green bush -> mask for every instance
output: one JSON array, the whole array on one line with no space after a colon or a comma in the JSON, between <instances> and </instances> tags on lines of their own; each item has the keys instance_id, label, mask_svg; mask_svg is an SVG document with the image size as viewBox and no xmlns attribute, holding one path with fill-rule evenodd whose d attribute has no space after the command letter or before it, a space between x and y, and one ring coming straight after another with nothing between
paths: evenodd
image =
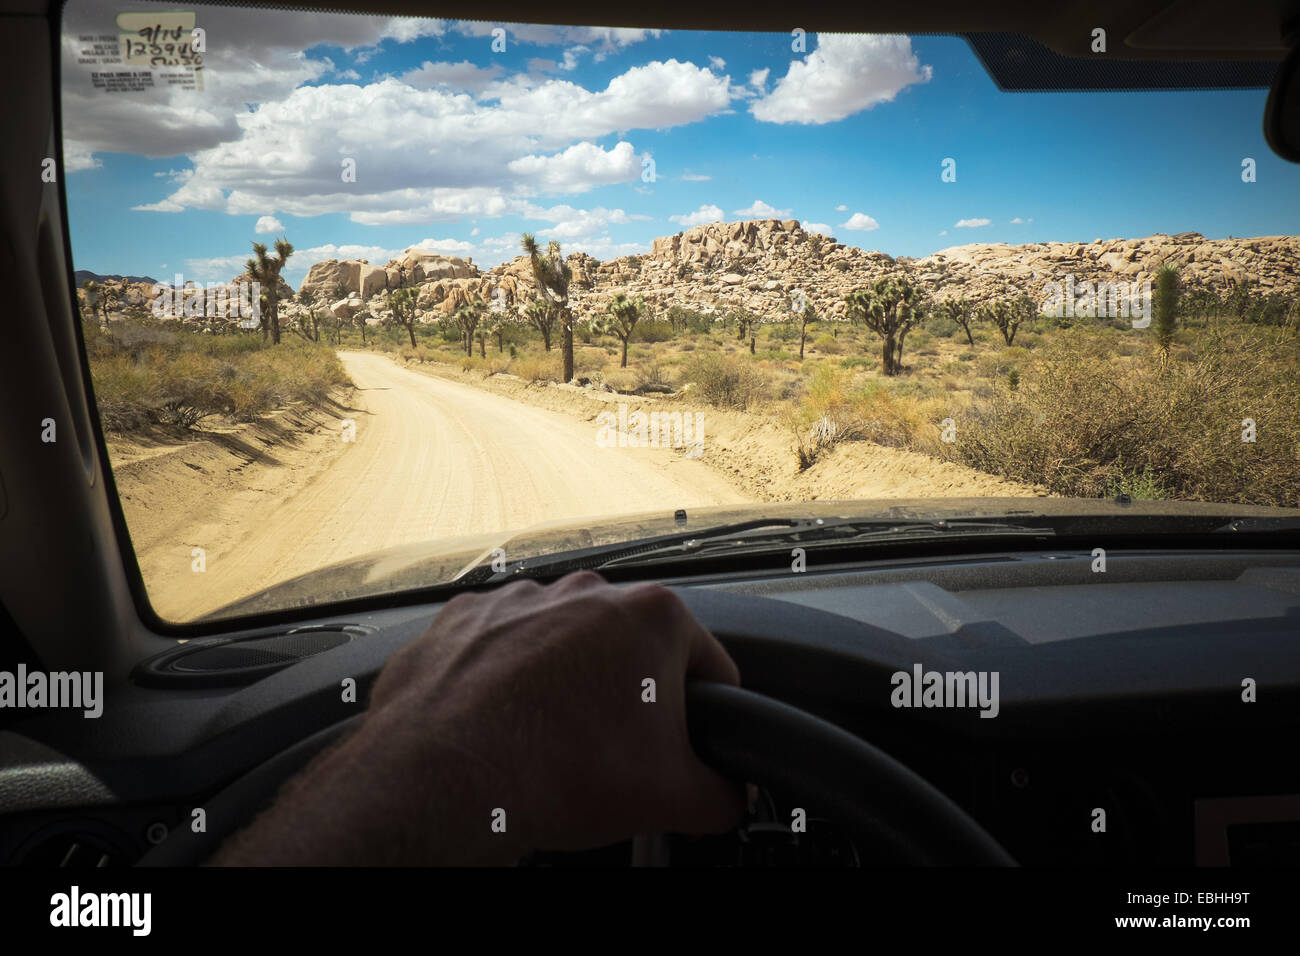
<instances>
[{"instance_id":1,"label":"green bush","mask_svg":"<svg viewBox=\"0 0 1300 956\"><path fill-rule=\"evenodd\" d=\"M961 328L958 323L942 315L932 313L921 325L922 330L937 338L951 338L961 333Z\"/></svg>"}]
</instances>

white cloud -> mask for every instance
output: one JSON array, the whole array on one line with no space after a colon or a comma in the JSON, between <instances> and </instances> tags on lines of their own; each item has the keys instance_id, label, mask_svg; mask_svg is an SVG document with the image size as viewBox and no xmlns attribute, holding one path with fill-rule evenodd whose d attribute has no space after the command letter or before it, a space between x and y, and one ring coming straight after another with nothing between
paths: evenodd
<instances>
[{"instance_id":1,"label":"white cloud","mask_svg":"<svg viewBox=\"0 0 1300 956\"><path fill-rule=\"evenodd\" d=\"M702 205L696 210L690 213L669 216L669 220L685 228L689 228L698 225L722 221L724 216L723 210L715 204Z\"/></svg>"},{"instance_id":2,"label":"white cloud","mask_svg":"<svg viewBox=\"0 0 1300 956\"><path fill-rule=\"evenodd\" d=\"M186 207L180 203L169 199L164 199L157 202L133 206L130 208L134 211L165 212L183 212Z\"/></svg>"},{"instance_id":3,"label":"white cloud","mask_svg":"<svg viewBox=\"0 0 1300 956\"><path fill-rule=\"evenodd\" d=\"M315 263L331 259L367 260L372 264L383 265L403 254L406 248L414 248L463 258L475 251L475 245L464 241L453 239L425 238L409 247L395 249L376 245L354 244L327 244L296 250L285 267L283 274L287 282L295 289ZM185 261L186 277L201 281L226 281L243 272L247 259L251 257L251 248L248 254L206 258L192 258Z\"/></svg>"},{"instance_id":4,"label":"white cloud","mask_svg":"<svg viewBox=\"0 0 1300 956\"><path fill-rule=\"evenodd\" d=\"M804 231L818 234L829 237L832 236L832 229L830 225L822 223L804 221L800 223Z\"/></svg>"},{"instance_id":5,"label":"white cloud","mask_svg":"<svg viewBox=\"0 0 1300 956\"><path fill-rule=\"evenodd\" d=\"M452 255L461 255L472 252L474 248L473 244L462 240L425 238L409 248ZM396 258L395 254L388 258Z\"/></svg>"},{"instance_id":6,"label":"white cloud","mask_svg":"<svg viewBox=\"0 0 1300 956\"><path fill-rule=\"evenodd\" d=\"M777 123L822 124L837 121L883 102L890 102L908 85L930 81L933 68L921 65L912 50L910 38L902 35L818 34L818 47L802 59L791 62L787 74L777 82L772 91L753 103L750 111L759 121Z\"/></svg>"},{"instance_id":7,"label":"white cloud","mask_svg":"<svg viewBox=\"0 0 1300 956\"><path fill-rule=\"evenodd\" d=\"M488 37L497 26L505 28L508 38L516 43L532 45L569 47L577 45L583 45L606 52L616 52L629 46L660 36L663 31L655 29L551 26L536 24L508 23L500 24L487 21L460 21L450 25L450 29L465 36Z\"/></svg>"},{"instance_id":8,"label":"white cloud","mask_svg":"<svg viewBox=\"0 0 1300 956\"><path fill-rule=\"evenodd\" d=\"M879 228L879 223L872 217L860 212L856 212L843 224L838 228L855 231L871 231Z\"/></svg>"},{"instance_id":9,"label":"white cloud","mask_svg":"<svg viewBox=\"0 0 1300 956\"><path fill-rule=\"evenodd\" d=\"M624 224L638 220L649 220L649 216L629 214L622 209L607 209L599 206L589 210L577 209L567 205L559 205L548 208L530 206L521 213L529 218L553 222L553 226L536 231L539 236L558 239L569 242L581 237L593 236L611 224Z\"/></svg>"},{"instance_id":10,"label":"white cloud","mask_svg":"<svg viewBox=\"0 0 1300 956\"><path fill-rule=\"evenodd\" d=\"M748 219L752 218L757 219L786 218L791 214L791 209L777 209L760 200L756 200L749 207L733 211L735 215Z\"/></svg>"},{"instance_id":11,"label":"white cloud","mask_svg":"<svg viewBox=\"0 0 1300 956\"><path fill-rule=\"evenodd\" d=\"M499 63L483 69L468 61L462 61L458 63L425 61L419 69L412 69L401 75L401 80L416 89L446 88L479 93L501 78L505 70Z\"/></svg>"},{"instance_id":12,"label":"white cloud","mask_svg":"<svg viewBox=\"0 0 1300 956\"><path fill-rule=\"evenodd\" d=\"M712 177L708 175L698 174L690 172L686 172L679 178L683 181L696 182L710 181Z\"/></svg>"},{"instance_id":13,"label":"white cloud","mask_svg":"<svg viewBox=\"0 0 1300 956\"><path fill-rule=\"evenodd\" d=\"M489 105L447 88L418 89L394 77L366 85L305 86L236 116L239 137L190 154L193 171L168 197L138 208L159 211L199 208L242 214L288 213L299 217L346 211L354 222L366 224L418 224L470 216L501 216L537 194L582 192L597 186L639 180L642 160L627 139L606 150L591 141L624 130L667 128L694 122L728 108L727 80L693 65L671 60L632 68L612 79L603 91L591 91L569 81L524 75L495 83L488 92L497 101ZM356 161L356 183L343 183L340 174L342 158ZM454 74L421 68L421 82L437 82ZM455 73L464 84L488 79L483 73Z\"/></svg>"},{"instance_id":14,"label":"white cloud","mask_svg":"<svg viewBox=\"0 0 1300 956\"><path fill-rule=\"evenodd\" d=\"M507 169L518 177L520 181L539 186L546 192L579 192L588 190L596 186L631 181L639 178L642 168L641 161L630 143L624 141L607 151L589 142L578 143L560 153L549 156L528 155L507 163Z\"/></svg>"},{"instance_id":15,"label":"white cloud","mask_svg":"<svg viewBox=\"0 0 1300 956\"><path fill-rule=\"evenodd\" d=\"M749 83L752 87L760 92L764 91L766 83L770 73L770 68L763 68L752 71L749 76Z\"/></svg>"},{"instance_id":16,"label":"white cloud","mask_svg":"<svg viewBox=\"0 0 1300 956\"><path fill-rule=\"evenodd\" d=\"M280 220L272 216L266 215L260 217L256 222L254 228L254 232L258 234L270 234L284 231L284 227Z\"/></svg>"},{"instance_id":17,"label":"white cloud","mask_svg":"<svg viewBox=\"0 0 1300 956\"><path fill-rule=\"evenodd\" d=\"M1009 221L1012 224L1023 224L1025 220L1020 217L1016 217Z\"/></svg>"},{"instance_id":18,"label":"white cloud","mask_svg":"<svg viewBox=\"0 0 1300 956\"><path fill-rule=\"evenodd\" d=\"M946 236L947 234L947 229L943 230L939 233L939 236Z\"/></svg>"},{"instance_id":19,"label":"white cloud","mask_svg":"<svg viewBox=\"0 0 1300 956\"><path fill-rule=\"evenodd\" d=\"M64 168L67 173L77 172L102 167L102 160L93 156L89 147L74 143L65 143L64 150Z\"/></svg>"},{"instance_id":20,"label":"white cloud","mask_svg":"<svg viewBox=\"0 0 1300 956\"><path fill-rule=\"evenodd\" d=\"M987 218L971 218L969 219L962 219L955 223L955 228L959 228L980 227L989 225L991 220Z\"/></svg>"},{"instance_id":21,"label":"white cloud","mask_svg":"<svg viewBox=\"0 0 1300 956\"><path fill-rule=\"evenodd\" d=\"M709 56L710 67L714 70L721 71L726 68L726 62L723 58L716 56Z\"/></svg>"},{"instance_id":22,"label":"white cloud","mask_svg":"<svg viewBox=\"0 0 1300 956\"><path fill-rule=\"evenodd\" d=\"M847 211L848 208L847 205L842 204L835 206L835 211L842 212Z\"/></svg>"},{"instance_id":23,"label":"white cloud","mask_svg":"<svg viewBox=\"0 0 1300 956\"><path fill-rule=\"evenodd\" d=\"M243 272L246 262L251 256L251 248L248 254L206 258L191 258L185 260L184 279L202 282L225 282ZM172 285L175 279L168 277L167 282ZM293 264L292 257L289 265Z\"/></svg>"},{"instance_id":24,"label":"white cloud","mask_svg":"<svg viewBox=\"0 0 1300 956\"><path fill-rule=\"evenodd\" d=\"M347 69L336 74L339 79L351 81L355 81L360 80L361 76L355 69Z\"/></svg>"}]
</instances>

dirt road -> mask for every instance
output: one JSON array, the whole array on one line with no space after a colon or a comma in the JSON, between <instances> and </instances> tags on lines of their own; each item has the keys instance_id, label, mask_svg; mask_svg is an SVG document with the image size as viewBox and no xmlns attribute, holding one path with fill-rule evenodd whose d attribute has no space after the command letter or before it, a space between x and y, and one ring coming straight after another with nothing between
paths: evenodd
<instances>
[{"instance_id":1,"label":"dirt road","mask_svg":"<svg viewBox=\"0 0 1300 956\"><path fill-rule=\"evenodd\" d=\"M464 534L520 529L548 521L751 501L708 466L673 449L625 449L598 446L596 425L461 384L408 370L377 354L343 351L340 355L357 388L354 404L355 442L343 442L341 422L334 435L320 434L313 449L276 450L277 463L227 506L145 549L136 544L151 600L161 616L186 621L295 575L382 548ZM284 469L316 471L288 495L276 491L285 479ZM195 574L191 554L194 547L204 548L206 570Z\"/></svg>"}]
</instances>

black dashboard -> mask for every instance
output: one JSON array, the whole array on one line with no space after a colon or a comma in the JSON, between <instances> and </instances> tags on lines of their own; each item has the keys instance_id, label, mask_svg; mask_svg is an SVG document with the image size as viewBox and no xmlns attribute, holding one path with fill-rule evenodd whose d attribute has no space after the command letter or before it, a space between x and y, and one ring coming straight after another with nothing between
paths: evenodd
<instances>
[{"instance_id":1,"label":"black dashboard","mask_svg":"<svg viewBox=\"0 0 1300 956\"><path fill-rule=\"evenodd\" d=\"M1300 859L1300 766L1294 758L1300 705L1300 557L1289 551L1112 552L1101 574L1087 552L1008 552L868 564L785 574L667 581L736 658L745 687L821 717L875 745L933 784L986 828L1021 865L1295 865ZM168 833L192 833L200 810L210 833L224 832L217 793L268 760L290 771L362 715L369 686L391 653L423 632L438 608L413 604L173 645L158 665L110 683L104 715L93 721L46 714L0 730L0 861L7 865L108 866L167 861ZM677 840L674 859L698 865L739 862L886 863L817 810L816 796L767 790L744 831L718 842ZM811 822L803 839L792 839L787 824L792 807L803 808ZM587 857L593 863L625 858L624 847Z\"/></svg>"}]
</instances>

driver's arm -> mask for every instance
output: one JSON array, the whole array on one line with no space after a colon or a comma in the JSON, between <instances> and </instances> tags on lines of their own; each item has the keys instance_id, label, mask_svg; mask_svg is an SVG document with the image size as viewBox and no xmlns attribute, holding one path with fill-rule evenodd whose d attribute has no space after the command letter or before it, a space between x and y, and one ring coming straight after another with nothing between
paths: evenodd
<instances>
[{"instance_id":1,"label":"driver's arm","mask_svg":"<svg viewBox=\"0 0 1300 956\"><path fill-rule=\"evenodd\" d=\"M524 580L487 594L461 595L449 602L425 634L392 657L375 683L368 712L359 730L317 759L285 787L272 807L218 851L212 865L293 865L512 864L532 850L575 850L604 846L643 832L718 833L738 823L743 809L743 791L699 762L688 741L684 697L686 676L738 684L738 670L726 652L671 592L654 584L613 588L594 573L580 572L547 587Z\"/></svg>"}]
</instances>

